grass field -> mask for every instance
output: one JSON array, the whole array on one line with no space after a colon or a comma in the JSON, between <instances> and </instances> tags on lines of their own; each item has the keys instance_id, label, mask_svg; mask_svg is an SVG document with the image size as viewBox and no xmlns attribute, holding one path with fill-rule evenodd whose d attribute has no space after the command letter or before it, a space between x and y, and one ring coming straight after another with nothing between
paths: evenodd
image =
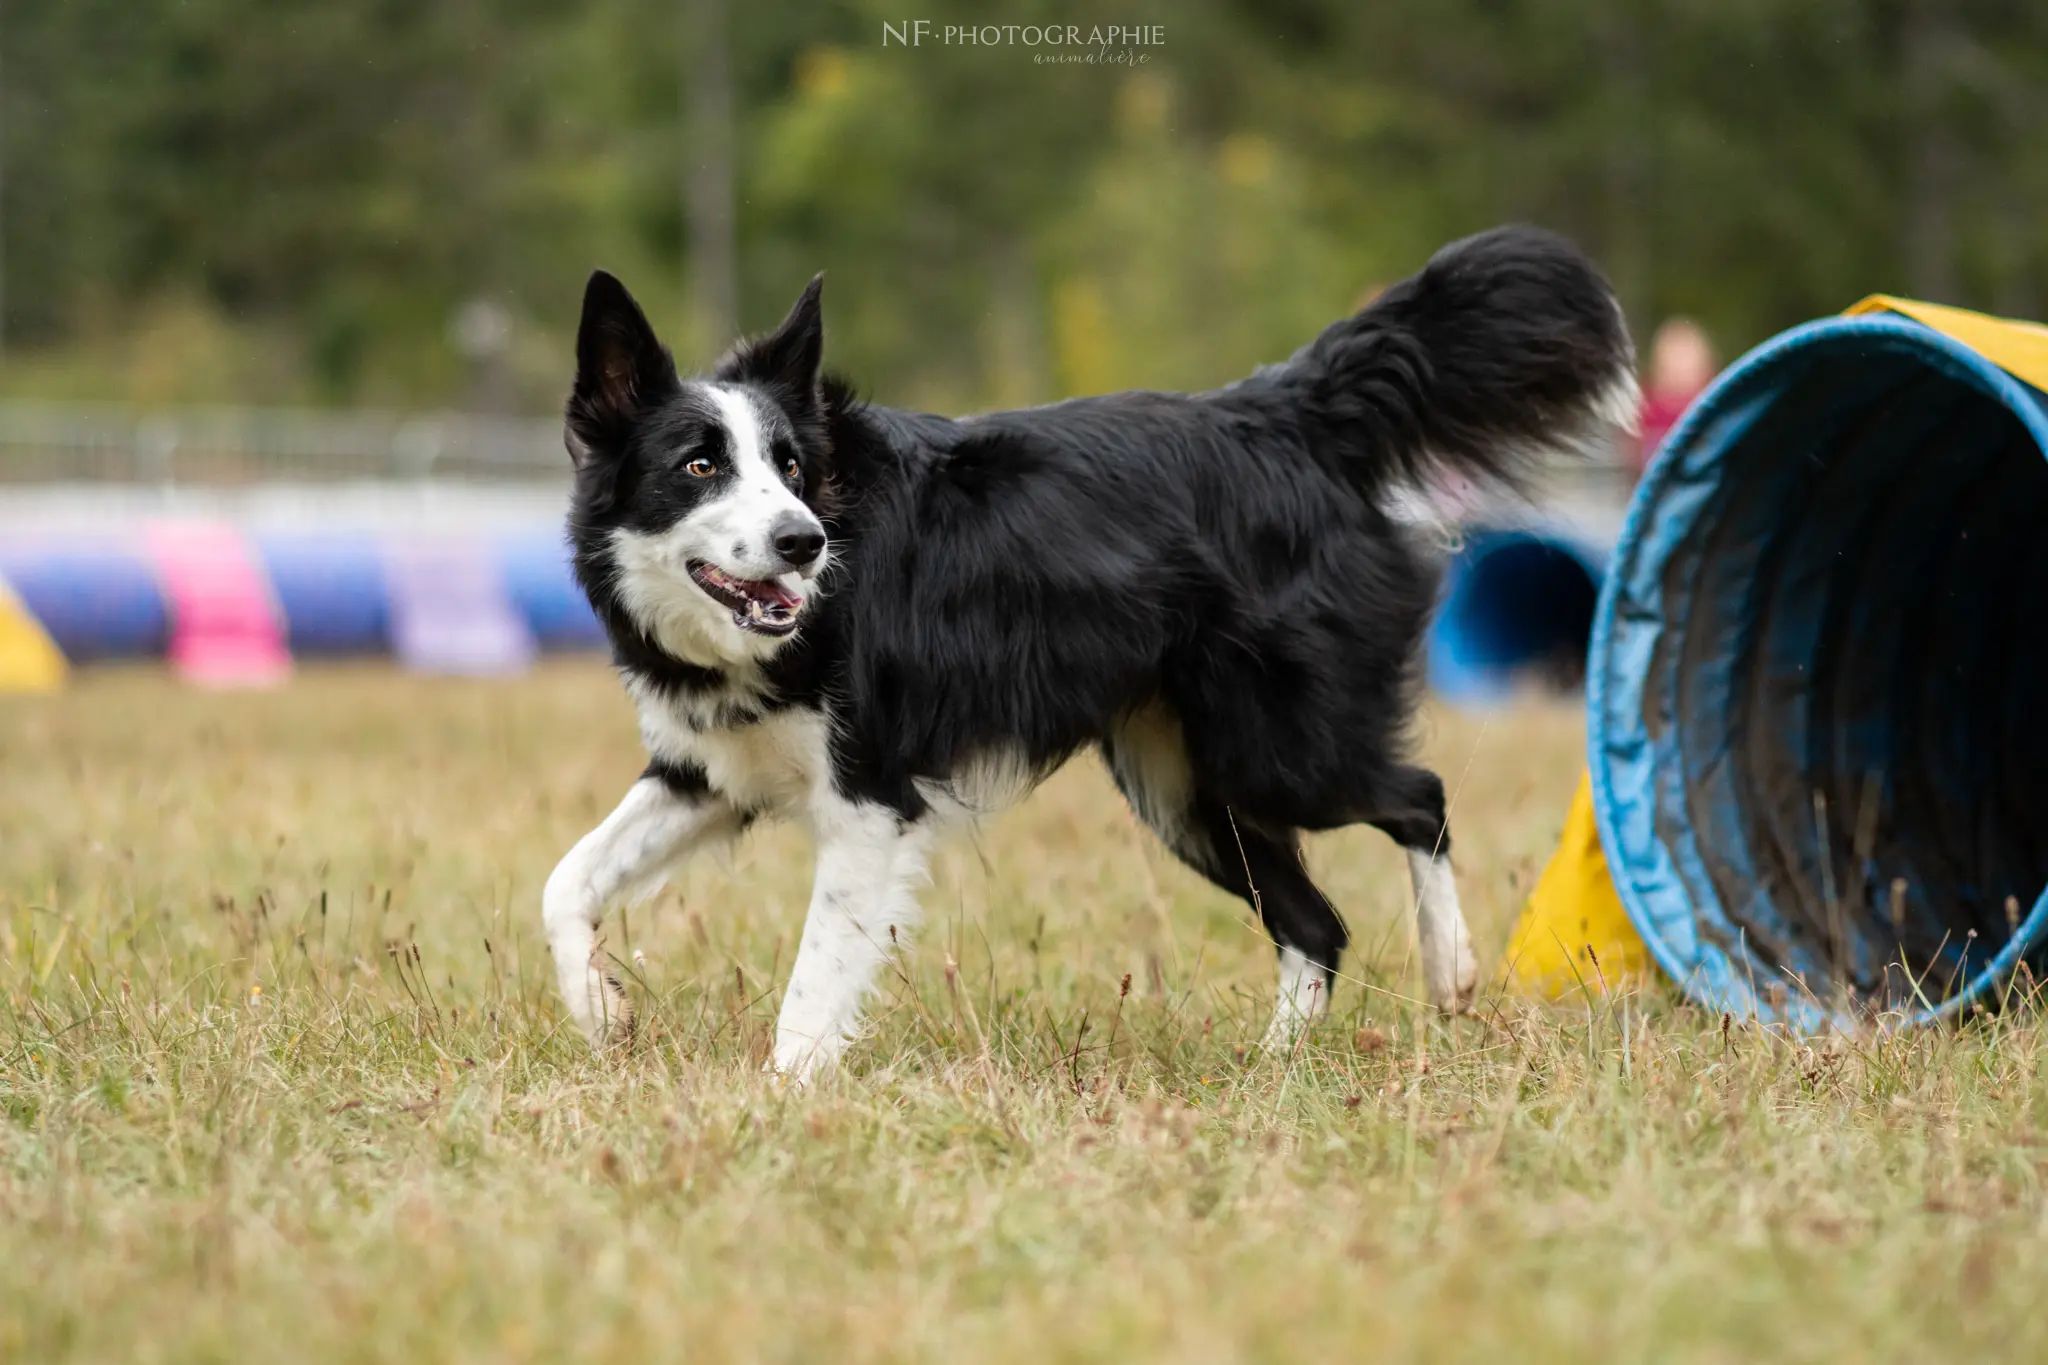
<instances>
[{"instance_id":1,"label":"grass field","mask_svg":"<svg viewBox=\"0 0 2048 1365\"><path fill-rule=\"evenodd\" d=\"M275 694L201 695L144 672L87 675L63 698L0 702L0 1357L10 1360L1643 1361L2037 1359L2048 1333L2042 1033L2030 1017L1980 1018L1959 1031L1798 1044L1655 997L1540 1008L1491 999L1482 1017L1446 1025L1417 1009L1402 860L1370 831L1320 839L1310 858L1357 936L1333 1018L1290 1063L1244 1057L1270 1009L1272 954L1241 908L1177 868L1133 823L1089 759L937 865L925 929L847 1073L808 1093L779 1091L760 1071L805 897L809 855L794 833L766 831L611 926L646 1025L633 1054L598 1061L564 1028L538 927L539 889L555 858L606 810L640 766L630 711L606 671L577 664L510 685L409 680L378 669L312 671ZM1491 718L1431 713L1426 750L1454 792L1462 887L1479 942L1495 951L1560 822L1579 762L1576 712L1552 706Z\"/></svg>"}]
</instances>

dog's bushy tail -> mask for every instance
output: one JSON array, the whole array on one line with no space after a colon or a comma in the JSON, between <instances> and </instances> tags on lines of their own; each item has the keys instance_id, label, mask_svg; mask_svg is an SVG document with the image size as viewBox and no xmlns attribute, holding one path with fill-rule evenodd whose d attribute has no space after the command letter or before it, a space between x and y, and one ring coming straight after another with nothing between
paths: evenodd
<instances>
[{"instance_id":1,"label":"dog's bushy tail","mask_svg":"<svg viewBox=\"0 0 2048 1365\"><path fill-rule=\"evenodd\" d=\"M1637 401L1633 348L1621 309L1606 279L1577 247L1555 233L1512 225L1467 238L1441 248L1419 273L1391 287L1359 314L1331 326L1271 375L1296 400L1307 435L1320 450L1336 449L1366 492L1402 481L1419 484L1437 469L1522 489L1557 454L1590 452L1617 427L1633 428Z\"/></svg>"}]
</instances>

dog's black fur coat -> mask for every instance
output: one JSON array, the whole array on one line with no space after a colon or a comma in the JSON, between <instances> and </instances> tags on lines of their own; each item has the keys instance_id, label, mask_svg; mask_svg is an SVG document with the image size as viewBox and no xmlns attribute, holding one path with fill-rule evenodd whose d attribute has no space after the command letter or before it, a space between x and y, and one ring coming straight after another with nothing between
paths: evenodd
<instances>
[{"instance_id":1,"label":"dog's black fur coat","mask_svg":"<svg viewBox=\"0 0 2048 1365\"><path fill-rule=\"evenodd\" d=\"M662 438L684 396L671 361L620 284L600 272L587 292L569 427L578 465L571 529L578 575L611 636L620 668L726 724L745 725L780 707L818 707L832 716L832 767L840 793L919 819L931 789L975 758L1001 752L1044 774L1083 746L1101 745L1138 809L1194 868L1257 904L1278 940L1332 969L1345 938L1341 923L1299 866L1296 832L1369 821L1413 851L1448 849L1443 783L1404 760L1420 643L1438 586L1433 552L1387 510L1389 492L1439 469L1514 483L1531 457L1586 436L1629 379L1632 349L1612 293L1577 249L1544 231L1511 227L1455 243L1356 316L1336 323L1290 359L1208 394L1126 393L956 420L869 405L819 369L823 332L816 280L774 335L737 348L711 376L768 396L803 467L801 495L828 530L834 561L796 636L763 663L726 667L669 656L628 612L616 588L610 530L653 516L673 488ZM1179 722L1191 791L1188 808L1162 819L1130 785L1116 749L1124 720L1155 705ZM681 792L701 792L703 772L658 762L653 770Z\"/></svg>"}]
</instances>

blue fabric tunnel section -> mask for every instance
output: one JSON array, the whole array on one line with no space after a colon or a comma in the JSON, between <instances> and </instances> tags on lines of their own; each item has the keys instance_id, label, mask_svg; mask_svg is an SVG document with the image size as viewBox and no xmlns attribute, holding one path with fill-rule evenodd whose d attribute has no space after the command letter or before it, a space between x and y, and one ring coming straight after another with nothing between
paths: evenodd
<instances>
[{"instance_id":1,"label":"blue fabric tunnel section","mask_svg":"<svg viewBox=\"0 0 2048 1365\"><path fill-rule=\"evenodd\" d=\"M168 646L170 619L153 570L139 552L113 543L71 543L31 544L0 548L0 574L66 657L74 662L162 655Z\"/></svg>"},{"instance_id":2,"label":"blue fabric tunnel section","mask_svg":"<svg viewBox=\"0 0 2048 1365\"><path fill-rule=\"evenodd\" d=\"M566 543L561 531L551 528L508 536L499 545L505 588L543 650L559 651L601 648L607 643L603 629L572 572Z\"/></svg>"},{"instance_id":3,"label":"blue fabric tunnel section","mask_svg":"<svg viewBox=\"0 0 2048 1365\"><path fill-rule=\"evenodd\" d=\"M375 537L363 532L316 532L310 533L263 533L255 537L258 554L267 572L287 627L289 648L294 656L303 657L380 653L389 646L389 606Z\"/></svg>"},{"instance_id":4,"label":"blue fabric tunnel section","mask_svg":"<svg viewBox=\"0 0 2048 1365\"><path fill-rule=\"evenodd\" d=\"M1530 684L1574 692L1582 682L1599 585L1607 557L1604 548L1567 528L1469 529L1461 549L1448 568L1441 601L1428 641L1428 678L1432 689L1456 701L1477 702L1496 700Z\"/></svg>"},{"instance_id":5,"label":"blue fabric tunnel section","mask_svg":"<svg viewBox=\"0 0 2048 1365\"><path fill-rule=\"evenodd\" d=\"M1882 1013L1926 1020L1985 998L2048 932L2048 733L2039 718L2048 653L2048 398L1946 337L1909 321L1884 317L1823 320L1759 348L1720 380L1671 436L1637 492L1597 608L1589 667L1589 751L1597 824L1623 902L1660 964L1700 1002L1810 1029Z\"/></svg>"}]
</instances>

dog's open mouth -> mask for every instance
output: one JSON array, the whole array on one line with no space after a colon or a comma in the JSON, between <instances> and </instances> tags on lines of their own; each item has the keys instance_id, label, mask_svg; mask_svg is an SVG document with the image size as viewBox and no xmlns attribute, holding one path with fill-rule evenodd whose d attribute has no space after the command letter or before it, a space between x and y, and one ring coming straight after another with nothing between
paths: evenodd
<instances>
[{"instance_id":1,"label":"dog's open mouth","mask_svg":"<svg viewBox=\"0 0 2048 1365\"><path fill-rule=\"evenodd\" d=\"M743 629L770 636L786 635L795 630L805 600L772 581L737 578L704 561L691 561L687 568L694 581L711 598L732 611L735 625Z\"/></svg>"}]
</instances>

